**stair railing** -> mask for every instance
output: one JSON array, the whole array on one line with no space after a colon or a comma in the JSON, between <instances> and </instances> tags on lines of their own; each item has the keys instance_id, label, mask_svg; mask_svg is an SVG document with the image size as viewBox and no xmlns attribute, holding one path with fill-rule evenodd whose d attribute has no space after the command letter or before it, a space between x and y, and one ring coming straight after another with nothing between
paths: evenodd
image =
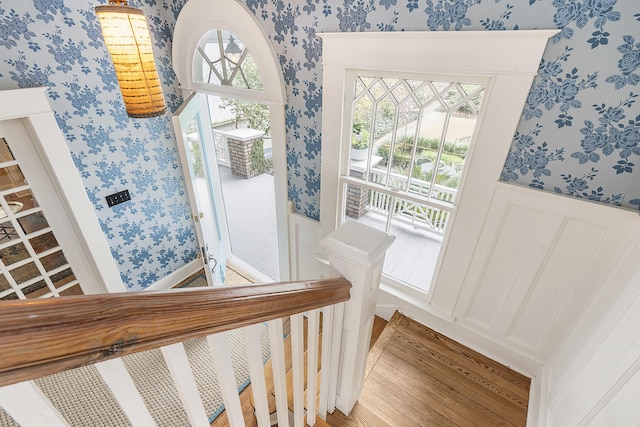
<instances>
[{"instance_id":1,"label":"stair railing","mask_svg":"<svg viewBox=\"0 0 640 427\"><path fill-rule=\"evenodd\" d=\"M207 427L211 421L204 408L183 342L196 337L205 337L215 362L215 369L225 407L224 414L230 426L244 426L248 416L241 404L225 331L242 328L253 397L255 424L268 427L274 421L284 427L288 427L291 411L294 426L315 425L317 415L323 418L336 407L348 414L359 394L364 372L362 357L366 359L375 303L375 292L379 283L384 251L394 239L354 222L355 226L342 227L322 241L334 274L346 277L309 281L246 286L92 295L24 301L0 301L0 406L21 426L69 426L65 416L47 398L34 380L49 375L88 365L94 366L132 426L158 426L157 419L145 402L122 359L126 355L151 349L160 348L190 425ZM267 390L258 329L264 321L268 323L270 353L273 376L273 392ZM290 315L291 333L292 409L288 399L283 319ZM307 316L307 347L306 400L305 391L303 324ZM322 360L320 391L316 381L320 356ZM318 345L321 312L322 316L322 353ZM275 420L269 405L270 398L275 401ZM359 301L349 297L357 294Z\"/></svg>"}]
</instances>

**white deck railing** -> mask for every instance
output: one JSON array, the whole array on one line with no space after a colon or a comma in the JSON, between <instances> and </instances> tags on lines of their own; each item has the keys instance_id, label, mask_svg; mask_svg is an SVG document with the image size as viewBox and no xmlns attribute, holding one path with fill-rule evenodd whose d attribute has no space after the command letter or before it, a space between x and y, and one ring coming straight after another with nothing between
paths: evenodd
<instances>
[{"instance_id":1,"label":"white deck railing","mask_svg":"<svg viewBox=\"0 0 640 427\"><path fill-rule=\"evenodd\" d=\"M371 190L369 200L368 210L388 215L390 208L393 212L393 218L439 234L443 234L449 217L449 212L432 205L420 203L398 197L394 197L381 191ZM371 169L369 177L370 182L387 186L392 188L407 189L408 177L395 173L390 174L388 184L386 181L387 171ZM432 198L446 202L452 203L458 190L456 189L434 184ZM418 195L429 196L431 186L430 182L412 178L409 184L408 192Z\"/></svg>"}]
</instances>

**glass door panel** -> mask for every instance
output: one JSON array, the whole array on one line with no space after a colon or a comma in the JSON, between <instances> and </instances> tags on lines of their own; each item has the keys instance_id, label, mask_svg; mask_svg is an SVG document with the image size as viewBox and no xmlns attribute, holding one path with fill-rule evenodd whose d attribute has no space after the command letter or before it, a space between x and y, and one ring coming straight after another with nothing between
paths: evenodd
<instances>
[{"instance_id":1,"label":"glass door panel","mask_svg":"<svg viewBox=\"0 0 640 427\"><path fill-rule=\"evenodd\" d=\"M51 229L24 176L5 139L0 139L0 299L19 299L58 296L70 294L82 294L79 284ZM66 271L63 278L60 273Z\"/></svg>"},{"instance_id":2,"label":"glass door panel","mask_svg":"<svg viewBox=\"0 0 640 427\"><path fill-rule=\"evenodd\" d=\"M174 124L178 138L180 155L197 232L207 279L210 285L216 285L225 284L226 262L230 247L219 173L213 136L205 96L193 93L174 116Z\"/></svg>"}]
</instances>

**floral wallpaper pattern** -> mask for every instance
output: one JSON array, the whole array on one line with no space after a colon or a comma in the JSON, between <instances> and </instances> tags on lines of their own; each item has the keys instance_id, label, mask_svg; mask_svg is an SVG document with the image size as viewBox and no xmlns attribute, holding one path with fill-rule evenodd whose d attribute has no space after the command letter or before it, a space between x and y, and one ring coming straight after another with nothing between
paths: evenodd
<instances>
[{"instance_id":1,"label":"floral wallpaper pattern","mask_svg":"<svg viewBox=\"0 0 640 427\"><path fill-rule=\"evenodd\" d=\"M276 51L285 82L287 95L286 116L289 195L298 212L319 220L322 94L322 47L318 32L353 31L442 31L544 29L556 28L561 31L549 41L524 109L501 179L533 188L640 210L640 110L637 98L640 91L640 2L625 0L349 0L241 0L267 33ZM169 113L155 119L130 119L125 114L108 53L103 44L93 7L102 0L0 0L0 89L48 85L51 104L128 288L141 289L195 258L197 245ZM169 109L174 112L182 100L171 64L171 41L174 24L185 0L130 0L131 5L145 9L155 41L157 61ZM125 188L130 190L133 201L107 209L103 196Z\"/></svg>"},{"instance_id":2,"label":"floral wallpaper pattern","mask_svg":"<svg viewBox=\"0 0 640 427\"><path fill-rule=\"evenodd\" d=\"M246 0L246 4L266 29L278 53L289 95L287 111L289 183L289 197L296 203L296 209L315 219L319 218L319 166L318 143L321 124L321 45L315 35L320 32L351 31L445 31L543 29L557 28L561 31L550 40L526 103L501 179L530 187L633 209L640 209L640 144L640 108L636 101L640 80L640 3L620 0L530 0L526 1L488 0L308 0L299 3L276 0Z\"/></svg>"},{"instance_id":3,"label":"floral wallpaper pattern","mask_svg":"<svg viewBox=\"0 0 640 427\"><path fill-rule=\"evenodd\" d=\"M109 55L103 42L99 24L93 10L98 1L60 0L9 1L1 0L0 8L0 90L48 85L50 103L107 239L125 285L131 290L140 290L153 283L195 258L197 251L197 243L185 188L170 114L151 119L131 119L126 115ZM140 5L131 0L130 5L144 8L152 28L157 53L161 55L158 64L165 88L165 98L171 111L175 110L182 102L177 90L177 82L169 61L172 29L183 2L157 2L153 0ZM130 189L132 200L109 209L105 196L125 189Z\"/></svg>"}]
</instances>

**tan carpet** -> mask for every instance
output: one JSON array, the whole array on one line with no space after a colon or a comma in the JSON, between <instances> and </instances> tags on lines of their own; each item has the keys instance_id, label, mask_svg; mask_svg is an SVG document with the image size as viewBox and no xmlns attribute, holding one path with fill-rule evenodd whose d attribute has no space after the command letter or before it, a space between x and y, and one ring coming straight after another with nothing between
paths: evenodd
<instances>
[{"instance_id":1,"label":"tan carpet","mask_svg":"<svg viewBox=\"0 0 640 427\"><path fill-rule=\"evenodd\" d=\"M94 366L88 366L37 379L36 383L59 411L63 413L70 426L84 427L89 426L129 426L131 425ZM123 360L147 406L158 426L178 427L190 425L160 350L152 350L126 356ZM206 412L210 415L210 423L224 408L215 371L215 361L208 347L206 338L197 338L185 342L185 347ZM234 330L227 333L238 390L244 389L249 383L249 375L244 342L241 330ZM260 330L262 359L266 361L270 354L267 324L260 324ZM206 280L203 275L196 275L181 283L180 287L193 287L206 286ZM0 409L0 427L11 427L18 426L4 410ZM245 277L234 271L237 276L232 279L237 284L249 283Z\"/></svg>"}]
</instances>

